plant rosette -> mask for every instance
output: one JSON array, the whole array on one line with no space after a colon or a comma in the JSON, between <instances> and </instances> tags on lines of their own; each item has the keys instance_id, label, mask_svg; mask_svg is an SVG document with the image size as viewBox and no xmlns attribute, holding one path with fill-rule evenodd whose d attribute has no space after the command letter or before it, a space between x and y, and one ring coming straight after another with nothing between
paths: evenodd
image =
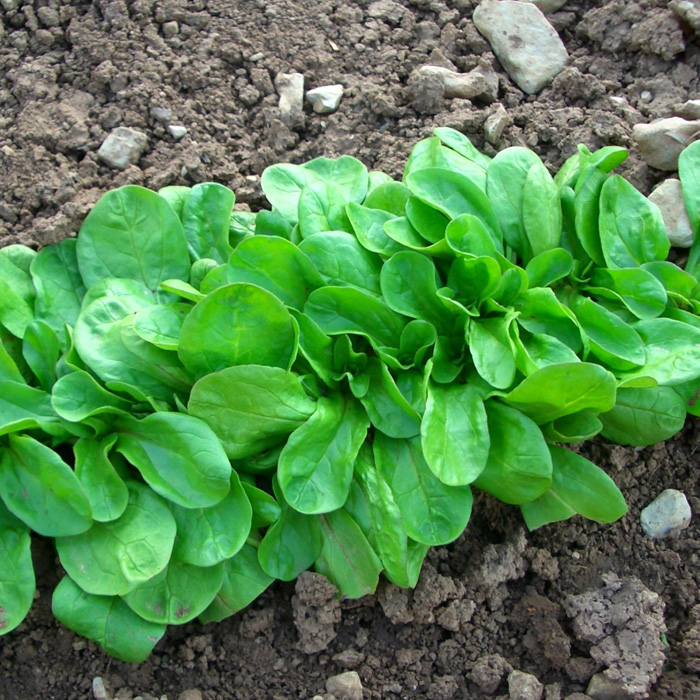
<instances>
[{"instance_id":1,"label":"plant rosette","mask_svg":"<svg viewBox=\"0 0 700 700\"><path fill-rule=\"evenodd\" d=\"M623 496L606 472L567 447L599 435L622 444L644 446L668 439L681 429L700 389L700 242L693 246L685 270L667 261L669 246L659 210L613 170L627 155L623 148L579 149L553 178L534 152L513 146L488 159L457 131L441 128L413 148L400 183L348 156L271 166L261 178L271 208L256 214L234 210L234 193L215 182L153 191L130 185L105 194L88 215L78 236L37 252L18 244L0 249L0 633L8 633L28 614L35 588L30 532L53 538L65 575L52 594L57 619L124 661L143 661L170 624L217 621L244 608L272 583L313 568L334 583L342 596L357 597L374 592L380 574L401 587L415 586L428 548L456 540L469 522L474 487L519 507L529 529L580 515L605 524L627 512ZM688 215L700 241L700 141L681 154L680 173Z\"/></svg>"}]
</instances>

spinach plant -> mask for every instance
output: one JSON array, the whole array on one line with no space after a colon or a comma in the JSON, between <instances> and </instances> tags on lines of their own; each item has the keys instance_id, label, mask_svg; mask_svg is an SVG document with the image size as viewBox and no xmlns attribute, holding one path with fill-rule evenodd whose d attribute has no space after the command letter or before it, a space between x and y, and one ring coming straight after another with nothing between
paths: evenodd
<instances>
[{"instance_id":1,"label":"spinach plant","mask_svg":"<svg viewBox=\"0 0 700 700\"><path fill-rule=\"evenodd\" d=\"M650 445L678 433L700 390L700 248L695 244L685 271L666 260L669 248L659 210L612 169L627 156L622 148L580 149L553 178L534 152L515 147L486 158L459 132L444 128L414 146L400 183L348 156L271 166L261 178L271 209L256 214L234 211L234 193L214 182L153 192L131 185L107 193L87 216L78 237L36 252L18 244L0 250L0 634L14 629L28 613L35 588L29 533L52 538L65 574L53 593L53 612L60 621L126 662L144 660L170 624L217 621L247 606L276 579L291 580L310 567L328 577L345 597L374 592L380 573L401 587L415 586L428 547L450 543L469 522L474 487L519 507L530 529L578 514L606 524L626 513L624 498L606 472L567 447L599 434L620 444ZM700 235L700 142L683 153L680 173L691 221Z\"/></svg>"}]
</instances>

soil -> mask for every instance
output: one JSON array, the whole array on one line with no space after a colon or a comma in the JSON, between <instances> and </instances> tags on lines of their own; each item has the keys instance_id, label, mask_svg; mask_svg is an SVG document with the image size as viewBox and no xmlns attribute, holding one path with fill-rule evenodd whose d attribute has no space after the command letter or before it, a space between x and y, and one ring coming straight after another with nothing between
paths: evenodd
<instances>
[{"instance_id":1,"label":"soil","mask_svg":"<svg viewBox=\"0 0 700 700\"><path fill-rule=\"evenodd\" d=\"M700 7L697 0L570 0L550 17L571 55L567 67L539 95L526 96L511 82L472 23L473 0L98 0L63 3L58 0L0 0L0 246L18 242L37 247L75 235L90 206L107 190L130 182L152 188L214 180L235 189L239 207L261 207L260 174L269 163L350 154L397 177L412 145L436 126L457 127L488 154L509 145L529 145L552 167L558 167L581 142L593 148L611 144L629 147L632 155L620 170L646 193L665 176L642 162L631 136L632 125L674 115L674 106L700 96ZM455 544L432 550L415 592L383 584L375 597L338 602L325 579L308 572L294 584L277 583L243 613L217 625L172 627L148 661L137 666L117 662L52 620L49 597L59 575L51 544L38 538L33 546L40 588L31 615L17 630L0 640L0 699L144 698L305 700L326 692L326 679L345 671L357 671L367 698L413 698L435 700L498 697L526 700L541 698L583 700L591 678L600 671L626 685L626 696L686 699L700 698L700 526L697 518L676 538L652 541L640 530L639 511L667 487L684 491L695 513L700 512L700 485L696 470L700 423L690 418L684 431L668 443L634 451L594 439L582 451L610 472L628 499L630 513L609 527L576 519L527 534L517 510L479 495L468 531ZM493 65L500 79L495 103L427 96L411 73L425 63L468 71L481 63ZM273 80L279 72L302 72L308 88L339 82L346 90L338 112L325 116L308 111L293 123L283 121ZM96 158L101 141L117 126L134 127L148 136L148 148L138 162L123 171L112 170ZM484 122L500 102L510 119L497 148L484 141ZM188 135L176 141L166 124L185 125Z\"/></svg>"}]
</instances>

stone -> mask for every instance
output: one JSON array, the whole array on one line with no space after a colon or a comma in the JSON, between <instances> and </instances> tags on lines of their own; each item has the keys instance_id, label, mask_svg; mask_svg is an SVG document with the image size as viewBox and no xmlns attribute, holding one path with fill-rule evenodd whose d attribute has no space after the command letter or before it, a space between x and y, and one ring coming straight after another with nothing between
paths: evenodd
<instances>
[{"instance_id":1,"label":"stone","mask_svg":"<svg viewBox=\"0 0 700 700\"><path fill-rule=\"evenodd\" d=\"M278 106L280 110L283 122L291 128L303 126L304 120L303 111L304 89L304 76L300 73L279 73L275 79L275 87L279 95L279 101Z\"/></svg>"},{"instance_id":2,"label":"stone","mask_svg":"<svg viewBox=\"0 0 700 700\"><path fill-rule=\"evenodd\" d=\"M152 118L162 123L167 123L171 120L173 115L172 110L166 107L159 106L155 106L150 108L150 114Z\"/></svg>"},{"instance_id":3,"label":"stone","mask_svg":"<svg viewBox=\"0 0 700 700\"><path fill-rule=\"evenodd\" d=\"M337 110L344 93L344 87L340 84L321 86L307 91L306 96L312 106L315 113L325 114L332 113Z\"/></svg>"},{"instance_id":4,"label":"stone","mask_svg":"<svg viewBox=\"0 0 700 700\"><path fill-rule=\"evenodd\" d=\"M696 120L700 119L700 99L691 99L682 104L676 105L674 107L674 113L678 116L688 120Z\"/></svg>"},{"instance_id":5,"label":"stone","mask_svg":"<svg viewBox=\"0 0 700 700\"><path fill-rule=\"evenodd\" d=\"M661 170L672 171L677 170L679 156L684 148L700 136L700 120L687 120L680 117L673 117L657 120L648 124L638 124L633 127L633 135L643 158L650 166Z\"/></svg>"},{"instance_id":6,"label":"stone","mask_svg":"<svg viewBox=\"0 0 700 700\"><path fill-rule=\"evenodd\" d=\"M202 692L197 689L189 689L184 691L178 696L178 700L202 700Z\"/></svg>"},{"instance_id":7,"label":"stone","mask_svg":"<svg viewBox=\"0 0 700 700\"><path fill-rule=\"evenodd\" d=\"M627 692L622 681L618 679L611 678L606 672L596 674L591 678L585 694L596 700L630 700L633 696Z\"/></svg>"},{"instance_id":8,"label":"stone","mask_svg":"<svg viewBox=\"0 0 700 700\"><path fill-rule=\"evenodd\" d=\"M140 157L147 147L148 139L144 133L127 127L116 127L103 142L97 152L97 156L108 166L120 170L125 170L129 165L137 163Z\"/></svg>"},{"instance_id":9,"label":"stone","mask_svg":"<svg viewBox=\"0 0 700 700\"><path fill-rule=\"evenodd\" d=\"M494 52L512 80L527 94L537 93L563 69L568 60L568 53L558 34L540 10L533 3L510 0L485 0L474 11L473 20L477 28L489 42Z\"/></svg>"},{"instance_id":10,"label":"stone","mask_svg":"<svg viewBox=\"0 0 700 700\"><path fill-rule=\"evenodd\" d=\"M544 689L543 685L534 675L516 670L512 670L508 677L509 700L541 700Z\"/></svg>"},{"instance_id":11,"label":"stone","mask_svg":"<svg viewBox=\"0 0 700 700\"><path fill-rule=\"evenodd\" d=\"M658 497L641 511L641 524L645 534L654 539L662 539L677 534L689 526L692 516L691 508L684 493L674 489L666 489Z\"/></svg>"},{"instance_id":12,"label":"stone","mask_svg":"<svg viewBox=\"0 0 700 700\"><path fill-rule=\"evenodd\" d=\"M181 125L169 125L168 130L175 140L179 140L185 136L188 132L187 128Z\"/></svg>"},{"instance_id":13,"label":"stone","mask_svg":"<svg viewBox=\"0 0 700 700\"><path fill-rule=\"evenodd\" d=\"M168 38L175 36L180 33L180 28L177 21L167 21L162 26L163 35Z\"/></svg>"},{"instance_id":14,"label":"stone","mask_svg":"<svg viewBox=\"0 0 700 700\"><path fill-rule=\"evenodd\" d=\"M442 84L445 98L480 99L488 104L496 99L498 88L498 77L489 63L483 63L468 73L462 74L440 66L426 65L419 68L418 72L420 76L434 77Z\"/></svg>"},{"instance_id":15,"label":"stone","mask_svg":"<svg viewBox=\"0 0 700 700\"><path fill-rule=\"evenodd\" d=\"M505 129L509 125L510 118L504 106L499 103L487 118L484 124L484 129L486 141L497 146Z\"/></svg>"},{"instance_id":16,"label":"stone","mask_svg":"<svg viewBox=\"0 0 700 700\"><path fill-rule=\"evenodd\" d=\"M548 14L555 12L566 4L567 0L518 0L524 2L529 2L533 4L540 9L543 13Z\"/></svg>"},{"instance_id":17,"label":"stone","mask_svg":"<svg viewBox=\"0 0 700 700\"><path fill-rule=\"evenodd\" d=\"M92 682L92 689L94 700L111 700L111 695L108 691L105 685L104 681L102 677L95 677Z\"/></svg>"},{"instance_id":18,"label":"stone","mask_svg":"<svg viewBox=\"0 0 700 700\"><path fill-rule=\"evenodd\" d=\"M356 671L349 671L338 675L328 678L326 682L326 690L337 698L337 700L362 700L363 696L363 687L359 675Z\"/></svg>"},{"instance_id":19,"label":"stone","mask_svg":"<svg viewBox=\"0 0 700 700\"><path fill-rule=\"evenodd\" d=\"M687 248L692 246L694 239L694 235L684 202L681 182L674 178L669 178L661 183L648 197L660 210L665 226L667 235L672 246Z\"/></svg>"},{"instance_id":20,"label":"stone","mask_svg":"<svg viewBox=\"0 0 700 700\"><path fill-rule=\"evenodd\" d=\"M356 668L358 666L365 660L365 654L354 649L349 648L335 655L332 658L333 662L345 668L350 669Z\"/></svg>"},{"instance_id":21,"label":"stone","mask_svg":"<svg viewBox=\"0 0 700 700\"><path fill-rule=\"evenodd\" d=\"M406 10L401 4L392 0L377 0L371 3L367 9L367 13L370 18L382 20L392 25L398 25L402 20Z\"/></svg>"},{"instance_id":22,"label":"stone","mask_svg":"<svg viewBox=\"0 0 700 700\"><path fill-rule=\"evenodd\" d=\"M480 658L474 665L469 675L470 679L479 687L482 692L488 695L495 693L502 680L503 676L511 671L512 667L506 659L500 655L496 654L491 654Z\"/></svg>"}]
</instances>

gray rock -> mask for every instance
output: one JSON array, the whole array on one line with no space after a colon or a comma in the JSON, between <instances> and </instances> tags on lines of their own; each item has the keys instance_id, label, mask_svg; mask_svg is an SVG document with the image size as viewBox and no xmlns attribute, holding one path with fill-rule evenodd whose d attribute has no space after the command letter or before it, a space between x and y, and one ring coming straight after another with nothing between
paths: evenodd
<instances>
[{"instance_id":1,"label":"gray rock","mask_svg":"<svg viewBox=\"0 0 700 700\"><path fill-rule=\"evenodd\" d=\"M405 13L405 8L399 3L392 0L377 0L370 4L367 10L368 16L374 19L379 19L388 22L389 24L396 25L400 23Z\"/></svg>"},{"instance_id":2,"label":"gray rock","mask_svg":"<svg viewBox=\"0 0 700 700\"><path fill-rule=\"evenodd\" d=\"M185 136L188 132L187 128L181 125L169 125L168 130L175 140L179 140Z\"/></svg>"},{"instance_id":3,"label":"gray rock","mask_svg":"<svg viewBox=\"0 0 700 700\"><path fill-rule=\"evenodd\" d=\"M111 700L112 696L107 689L105 685L104 681L102 677L95 677L92 682L92 689L94 700Z\"/></svg>"},{"instance_id":4,"label":"gray rock","mask_svg":"<svg viewBox=\"0 0 700 700\"><path fill-rule=\"evenodd\" d=\"M533 4L539 8L543 13L547 14L552 13L560 9L564 5L566 4L567 0L518 0L524 2L529 2Z\"/></svg>"},{"instance_id":5,"label":"gray rock","mask_svg":"<svg viewBox=\"0 0 700 700\"><path fill-rule=\"evenodd\" d=\"M344 87L340 84L321 86L307 91L306 96L313 108L314 112L323 114L332 113L337 110L344 93Z\"/></svg>"},{"instance_id":6,"label":"gray rock","mask_svg":"<svg viewBox=\"0 0 700 700\"><path fill-rule=\"evenodd\" d=\"M304 122L303 111L304 89L304 76L300 73L289 73L291 74L279 73L275 79L275 87L279 95L279 101L278 105L281 112L282 119L286 125L291 128L302 126Z\"/></svg>"},{"instance_id":7,"label":"gray rock","mask_svg":"<svg viewBox=\"0 0 700 700\"><path fill-rule=\"evenodd\" d=\"M158 121L162 123L167 123L171 120L173 115L172 110L166 107L159 106L151 107L150 112L151 117Z\"/></svg>"},{"instance_id":8,"label":"gray rock","mask_svg":"<svg viewBox=\"0 0 700 700\"><path fill-rule=\"evenodd\" d=\"M629 693L621 679L610 678L606 671L594 675L591 679L587 688L586 694L595 700L629 700L635 696Z\"/></svg>"},{"instance_id":9,"label":"gray rock","mask_svg":"<svg viewBox=\"0 0 700 700\"><path fill-rule=\"evenodd\" d=\"M202 700L202 692L197 689L191 689L183 691L178 697L178 700Z\"/></svg>"},{"instance_id":10,"label":"gray rock","mask_svg":"<svg viewBox=\"0 0 700 700\"><path fill-rule=\"evenodd\" d=\"M487 118L484 124L484 128L486 141L496 146L500 141L502 135L510 120L510 118L504 106L499 103Z\"/></svg>"},{"instance_id":11,"label":"gray rock","mask_svg":"<svg viewBox=\"0 0 700 700\"><path fill-rule=\"evenodd\" d=\"M474 11L473 20L477 28L486 38L511 79L526 93L533 94L539 91L563 69L568 60L568 53L558 34L540 10L533 3L510 0L485 0Z\"/></svg>"},{"instance_id":12,"label":"gray rock","mask_svg":"<svg viewBox=\"0 0 700 700\"><path fill-rule=\"evenodd\" d=\"M363 687L358 673L354 671L349 671L338 675L328 678L326 682L326 690L337 698L337 700L362 700L363 696Z\"/></svg>"},{"instance_id":13,"label":"gray rock","mask_svg":"<svg viewBox=\"0 0 700 700\"><path fill-rule=\"evenodd\" d=\"M674 106L674 113L678 116L690 120L695 120L700 119L700 99L691 99L682 104Z\"/></svg>"},{"instance_id":14,"label":"gray rock","mask_svg":"<svg viewBox=\"0 0 700 700\"><path fill-rule=\"evenodd\" d=\"M681 182L674 178L669 178L661 183L649 196L649 200L655 204L661 212L665 227L671 245L688 249L693 244L694 235L684 202Z\"/></svg>"},{"instance_id":15,"label":"gray rock","mask_svg":"<svg viewBox=\"0 0 700 700\"><path fill-rule=\"evenodd\" d=\"M179 25L177 21L167 21L162 26L163 35L168 38L172 37L179 34L180 29Z\"/></svg>"},{"instance_id":16,"label":"gray rock","mask_svg":"<svg viewBox=\"0 0 700 700\"><path fill-rule=\"evenodd\" d=\"M516 670L512 670L508 677L509 700L541 700L544 689L543 685L534 675Z\"/></svg>"},{"instance_id":17,"label":"gray rock","mask_svg":"<svg viewBox=\"0 0 700 700\"><path fill-rule=\"evenodd\" d=\"M469 675L470 678L480 689L484 693L489 695L495 693L502 680L503 676L511 671L512 667L508 661L500 655L496 654L491 654L480 658L474 665Z\"/></svg>"},{"instance_id":18,"label":"gray rock","mask_svg":"<svg viewBox=\"0 0 700 700\"><path fill-rule=\"evenodd\" d=\"M117 127L105 139L98 150L97 155L105 164L115 169L124 170L131 164L136 164L147 147L148 137L142 132L126 127Z\"/></svg>"},{"instance_id":19,"label":"gray rock","mask_svg":"<svg viewBox=\"0 0 700 700\"><path fill-rule=\"evenodd\" d=\"M638 124L633 127L633 136L645 161L652 167L662 170L672 171L678 169L678 157L684 148L700 136L700 120L689 121L679 117L674 117L657 120L648 124Z\"/></svg>"},{"instance_id":20,"label":"gray rock","mask_svg":"<svg viewBox=\"0 0 700 700\"><path fill-rule=\"evenodd\" d=\"M686 495L676 489L666 489L641 512L641 524L644 531L648 536L658 540L678 533L689 526L692 514Z\"/></svg>"},{"instance_id":21,"label":"gray rock","mask_svg":"<svg viewBox=\"0 0 700 700\"><path fill-rule=\"evenodd\" d=\"M428 65L422 66L418 71L419 75L433 77L440 81L444 89L444 96L448 98L477 99L490 103L496 99L498 88L498 78L491 65L484 62L468 73L462 74L440 66Z\"/></svg>"}]
</instances>

